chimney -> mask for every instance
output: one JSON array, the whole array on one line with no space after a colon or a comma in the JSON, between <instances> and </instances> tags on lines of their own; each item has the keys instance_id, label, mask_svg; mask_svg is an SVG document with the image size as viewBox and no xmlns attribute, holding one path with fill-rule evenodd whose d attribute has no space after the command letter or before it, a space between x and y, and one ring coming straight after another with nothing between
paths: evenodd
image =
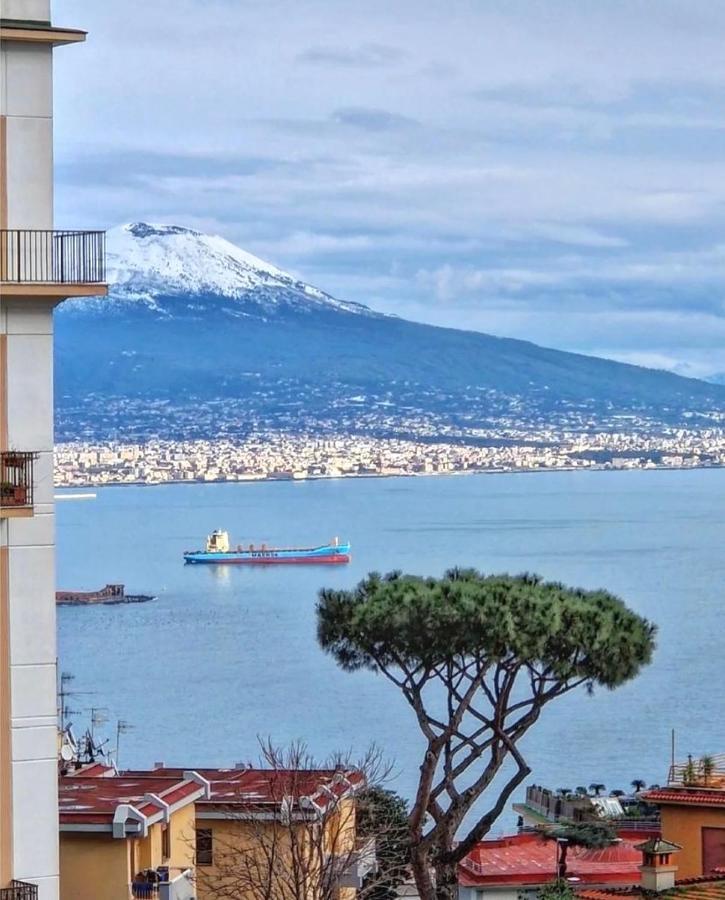
<instances>
[{"instance_id":1,"label":"chimney","mask_svg":"<svg viewBox=\"0 0 725 900\"><path fill-rule=\"evenodd\" d=\"M156 761L153 766L154 770L162 769L166 767L164 761Z\"/></svg>"},{"instance_id":2,"label":"chimney","mask_svg":"<svg viewBox=\"0 0 725 900\"><path fill-rule=\"evenodd\" d=\"M675 877L678 867L672 863L672 855L683 848L678 845L660 838L652 838L647 841L635 847L643 853L643 864L639 867L641 874L641 887L643 891L648 892L660 893L672 889L675 885Z\"/></svg>"}]
</instances>

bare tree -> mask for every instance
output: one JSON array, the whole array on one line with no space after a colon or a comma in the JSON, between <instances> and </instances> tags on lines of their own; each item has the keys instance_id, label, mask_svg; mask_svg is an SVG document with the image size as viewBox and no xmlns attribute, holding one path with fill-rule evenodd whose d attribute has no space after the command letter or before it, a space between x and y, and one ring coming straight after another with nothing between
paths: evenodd
<instances>
[{"instance_id":1,"label":"bare tree","mask_svg":"<svg viewBox=\"0 0 725 900\"><path fill-rule=\"evenodd\" d=\"M387 815L377 793L389 771L377 749L371 749L363 759L354 762L349 756L338 755L320 765L300 742L281 749L268 741L262 745L261 767L234 774L236 779L212 785L212 800L197 818L197 879L206 896L219 900L342 900L346 897L373 897L380 884L391 885L390 867L377 867L375 844L407 846L407 823L405 815ZM364 818L368 821L367 835L361 836L357 819ZM375 792L375 812L365 806L373 788Z\"/></svg>"}]
</instances>

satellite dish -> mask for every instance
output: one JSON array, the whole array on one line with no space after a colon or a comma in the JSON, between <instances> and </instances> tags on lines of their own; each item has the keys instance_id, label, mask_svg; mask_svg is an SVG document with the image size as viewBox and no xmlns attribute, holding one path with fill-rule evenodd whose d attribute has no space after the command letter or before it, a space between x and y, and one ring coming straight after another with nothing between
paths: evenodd
<instances>
[{"instance_id":1,"label":"satellite dish","mask_svg":"<svg viewBox=\"0 0 725 900\"><path fill-rule=\"evenodd\" d=\"M68 744L64 744L60 750L60 756L63 761L68 762L72 760L74 755L72 748Z\"/></svg>"}]
</instances>

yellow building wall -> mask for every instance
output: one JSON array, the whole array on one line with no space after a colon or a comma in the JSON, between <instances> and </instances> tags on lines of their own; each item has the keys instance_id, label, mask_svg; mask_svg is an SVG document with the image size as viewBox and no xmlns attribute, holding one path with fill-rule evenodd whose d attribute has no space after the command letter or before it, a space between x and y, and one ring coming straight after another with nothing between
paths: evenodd
<instances>
[{"instance_id":1,"label":"yellow building wall","mask_svg":"<svg viewBox=\"0 0 725 900\"><path fill-rule=\"evenodd\" d=\"M133 862L134 874L140 870L154 867L161 862L161 845L160 826L156 824L149 827L147 837L133 840Z\"/></svg>"},{"instance_id":2,"label":"yellow building wall","mask_svg":"<svg viewBox=\"0 0 725 900\"><path fill-rule=\"evenodd\" d=\"M196 851L195 828L195 809L193 804L176 811L171 817L171 856L168 864L173 868L184 869L194 868Z\"/></svg>"},{"instance_id":3,"label":"yellow building wall","mask_svg":"<svg viewBox=\"0 0 725 900\"><path fill-rule=\"evenodd\" d=\"M201 818L196 821L196 828L211 829L213 834L213 866L196 866L196 883L198 900L216 900L220 891L233 885L238 890L240 900L252 900L251 892L245 892L240 885L248 878L236 860L256 846L260 849L259 856L272 853L279 866L284 865L285 856L291 856L292 836L288 826L258 821L251 822L237 819L231 813L228 819L209 819ZM356 839L356 808L353 800L346 800L341 803L340 810L326 821L324 848L326 852L341 855L352 853ZM286 896L292 898L292 893L284 883L284 877L270 878L273 883L272 900L283 900ZM355 888L340 888L338 900L354 900L356 892ZM305 831L310 825L301 826L297 834L297 841L305 840ZM268 872L270 868L261 862L260 872ZM270 851L274 839L275 849ZM235 867L239 874L234 878ZM276 837L272 830L277 827Z\"/></svg>"},{"instance_id":4,"label":"yellow building wall","mask_svg":"<svg viewBox=\"0 0 725 900\"><path fill-rule=\"evenodd\" d=\"M167 859L163 854L162 823L155 823L149 827L147 838L135 839L134 862L134 873L147 868L156 868L163 865L182 870L193 868L195 853L195 813L193 803L178 810L171 814L169 826L171 830L170 855Z\"/></svg>"},{"instance_id":5,"label":"yellow building wall","mask_svg":"<svg viewBox=\"0 0 725 900\"><path fill-rule=\"evenodd\" d=\"M172 869L172 877L179 874L177 870L193 868L195 852L195 807L191 804L171 814L171 856L166 859L162 857L162 823L151 824L146 838L114 839L110 833L101 834L60 832L60 900L128 900L130 893L129 887L135 874L143 869L167 865Z\"/></svg>"},{"instance_id":6,"label":"yellow building wall","mask_svg":"<svg viewBox=\"0 0 725 900\"><path fill-rule=\"evenodd\" d=\"M725 827L725 809L688 806L662 806L661 808L661 828L663 838L679 845L684 848L673 857L673 861L678 867L676 878L681 879L701 876L703 872L702 845L702 827Z\"/></svg>"},{"instance_id":7,"label":"yellow building wall","mask_svg":"<svg viewBox=\"0 0 725 900\"><path fill-rule=\"evenodd\" d=\"M106 900L128 900L131 878L128 841L115 839L109 834L76 833L60 832L60 900L98 900L102 897Z\"/></svg>"}]
</instances>

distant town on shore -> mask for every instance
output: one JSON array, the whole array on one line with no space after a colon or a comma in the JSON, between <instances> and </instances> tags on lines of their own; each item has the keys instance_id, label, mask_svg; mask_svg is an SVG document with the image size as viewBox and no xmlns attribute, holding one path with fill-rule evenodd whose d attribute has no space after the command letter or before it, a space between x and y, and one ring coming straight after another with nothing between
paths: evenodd
<instances>
[{"instance_id":1,"label":"distant town on shore","mask_svg":"<svg viewBox=\"0 0 725 900\"><path fill-rule=\"evenodd\" d=\"M265 433L246 438L209 440L169 440L153 439L142 443L108 442L73 442L56 445L55 484L62 487L114 484L278 480L296 480L333 477L397 476L438 474L595 469L636 469L718 467L725 465L725 432L721 429L692 430L664 428L655 433L609 432L579 433L545 429L537 432L499 431L477 435L476 443L427 441L352 435L324 436Z\"/></svg>"}]
</instances>

